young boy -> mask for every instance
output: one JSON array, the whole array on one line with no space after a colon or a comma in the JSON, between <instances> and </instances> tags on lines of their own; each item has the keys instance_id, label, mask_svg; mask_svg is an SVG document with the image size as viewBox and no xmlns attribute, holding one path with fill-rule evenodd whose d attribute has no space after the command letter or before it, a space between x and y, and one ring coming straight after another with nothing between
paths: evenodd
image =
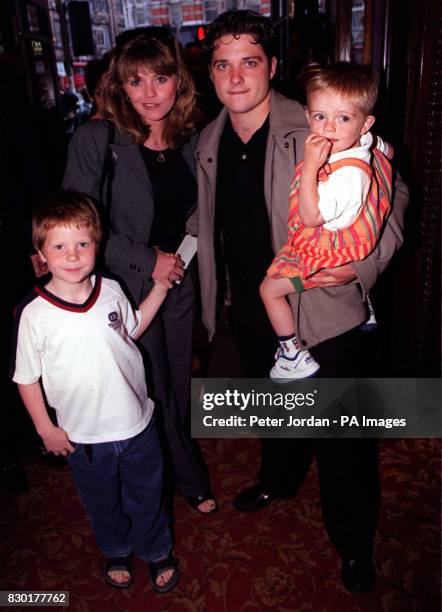
<instances>
[{"instance_id":1,"label":"young boy","mask_svg":"<svg viewBox=\"0 0 442 612\"><path fill-rule=\"evenodd\" d=\"M378 90L374 75L367 66L342 62L317 71L307 84L307 117L312 133L305 142L304 159L296 168L290 196L290 210L288 222L288 240L276 256L260 288L260 292L270 320L280 342L275 365L269 374L273 380L293 380L314 375L320 367L309 352L300 349L295 337L293 317L286 296L316 287L314 274L324 268L334 268L353 261L364 259L374 249L390 207L392 178L390 165L380 150L391 155L386 144L378 138L377 147L372 153L373 138L369 131L375 120L371 113L375 104Z\"/></svg>"},{"instance_id":2,"label":"young boy","mask_svg":"<svg viewBox=\"0 0 442 612\"><path fill-rule=\"evenodd\" d=\"M163 463L152 413L154 404L147 394L142 357L134 342L145 330L157 312L167 293L168 285L156 283L147 297L134 312L118 283L94 273L97 251L101 236L100 220L96 209L89 198L80 193L64 192L40 204L33 217L33 244L52 276L46 285L36 287L16 310L15 359L12 369L12 377L47 451L67 457L80 496L90 517L98 545L106 557L105 581L116 588L128 588L133 581L132 550L148 563L152 587L162 593L171 590L179 581L177 562L172 555L172 542L167 518L162 507L162 483ZM58 426L53 424L47 413L42 388L49 404L56 410Z\"/></svg>"}]
</instances>

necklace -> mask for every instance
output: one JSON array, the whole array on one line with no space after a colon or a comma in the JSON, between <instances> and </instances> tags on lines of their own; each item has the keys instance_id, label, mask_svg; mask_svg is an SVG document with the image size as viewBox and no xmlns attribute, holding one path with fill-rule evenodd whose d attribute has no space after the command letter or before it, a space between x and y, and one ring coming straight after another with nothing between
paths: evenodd
<instances>
[{"instance_id":1,"label":"necklace","mask_svg":"<svg viewBox=\"0 0 442 612\"><path fill-rule=\"evenodd\" d=\"M151 163L153 162L158 163L163 163L167 161L170 150L167 148L162 150L154 149L150 148L145 145L144 144L142 150L146 152Z\"/></svg>"}]
</instances>

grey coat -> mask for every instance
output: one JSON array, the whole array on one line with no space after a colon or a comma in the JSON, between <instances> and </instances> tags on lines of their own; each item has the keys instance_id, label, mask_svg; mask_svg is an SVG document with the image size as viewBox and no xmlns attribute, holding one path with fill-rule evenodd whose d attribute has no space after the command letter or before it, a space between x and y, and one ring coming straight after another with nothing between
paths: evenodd
<instances>
[{"instance_id":1,"label":"grey coat","mask_svg":"<svg viewBox=\"0 0 442 612\"><path fill-rule=\"evenodd\" d=\"M139 149L132 139L115 129L113 140L109 143L109 128L107 122L102 120L92 120L78 128L73 137L69 149L68 160L62 187L79 190L100 201L102 198L101 189L103 165L108 145L112 152L112 170L111 203L109 213L111 229L105 252L106 263L111 271L124 281L136 305L146 296L151 287L150 278L156 262L156 254L154 249L148 245L154 212L153 192L151 182ZM193 155L196 137L183 146L182 154L194 174L195 166ZM106 180L102 192L107 193Z\"/></svg>"},{"instance_id":2,"label":"grey coat","mask_svg":"<svg viewBox=\"0 0 442 612\"><path fill-rule=\"evenodd\" d=\"M294 295L291 299L295 320L296 334L302 345L307 348L352 329L364 320L365 312L363 301L366 295L403 241L402 235L404 214L408 201L408 190L402 182L397 179L392 211L380 241L374 252L364 260L353 264L359 280L347 285L313 289ZM310 131L301 104L272 91L270 105L270 121L264 175L265 196L270 223L272 244L275 254L287 240L287 223L289 208L289 189L296 163L302 160L305 140ZM218 146L227 116L225 107L218 117L203 130L196 148L198 188L198 256L201 291L203 321L211 339L215 331L217 281L215 263L214 240L214 219Z\"/></svg>"}]
</instances>

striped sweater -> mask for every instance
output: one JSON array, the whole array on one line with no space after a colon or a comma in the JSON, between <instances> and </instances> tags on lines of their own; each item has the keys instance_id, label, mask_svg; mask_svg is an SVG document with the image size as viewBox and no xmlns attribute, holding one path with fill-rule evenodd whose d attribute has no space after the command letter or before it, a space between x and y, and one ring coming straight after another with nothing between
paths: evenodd
<instances>
[{"instance_id":1,"label":"striped sweater","mask_svg":"<svg viewBox=\"0 0 442 612\"><path fill-rule=\"evenodd\" d=\"M299 190L303 162L296 166L290 194L290 209L288 223L288 240L276 256L268 271L268 276L289 278L298 277L304 280L321 269L337 267L350 262L364 259L375 247L385 220L390 210L392 187L392 172L391 165L383 154L376 149L373 152L373 161L371 165L357 158L347 158L325 165L319 173L319 181L327 181L329 175L344 166L353 166L368 174L370 181L370 185L367 197L356 220L347 227L331 231L322 226L316 227L306 227L301 221L299 213ZM310 288L315 285L310 282L304 289Z\"/></svg>"}]
</instances>

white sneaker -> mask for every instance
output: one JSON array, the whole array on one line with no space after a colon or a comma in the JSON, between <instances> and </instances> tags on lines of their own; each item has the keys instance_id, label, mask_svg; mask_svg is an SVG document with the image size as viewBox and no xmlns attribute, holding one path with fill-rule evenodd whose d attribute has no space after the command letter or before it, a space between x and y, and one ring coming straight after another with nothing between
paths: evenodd
<instances>
[{"instance_id":1,"label":"white sneaker","mask_svg":"<svg viewBox=\"0 0 442 612\"><path fill-rule=\"evenodd\" d=\"M275 382L288 382L310 377L314 375L318 371L320 367L308 350L298 351L293 358L288 357L280 346L277 352L275 365L270 372L270 378Z\"/></svg>"},{"instance_id":2,"label":"white sneaker","mask_svg":"<svg viewBox=\"0 0 442 612\"><path fill-rule=\"evenodd\" d=\"M368 312L368 319L360 326L360 330L366 332L372 331L377 329L377 322L374 310L369 296L368 295L366 303Z\"/></svg>"}]
</instances>

